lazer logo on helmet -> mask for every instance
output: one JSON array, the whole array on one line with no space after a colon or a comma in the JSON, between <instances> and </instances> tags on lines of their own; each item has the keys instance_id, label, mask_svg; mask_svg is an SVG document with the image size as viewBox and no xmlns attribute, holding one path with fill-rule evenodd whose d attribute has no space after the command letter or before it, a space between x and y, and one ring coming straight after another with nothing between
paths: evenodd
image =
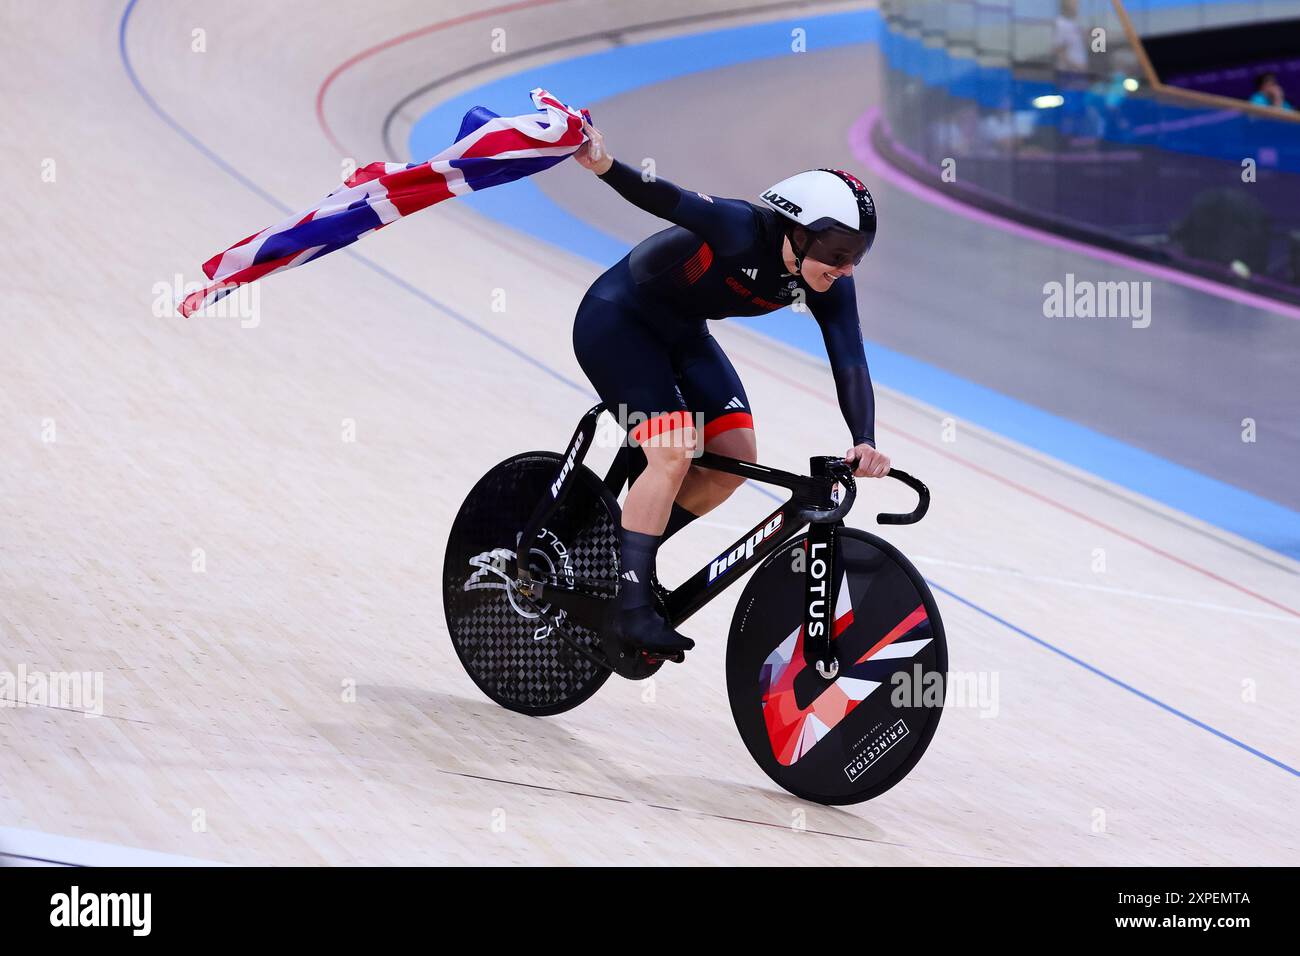
<instances>
[{"instance_id":1,"label":"lazer logo on helmet","mask_svg":"<svg viewBox=\"0 0 1300 956\"><path fill-rule=\"evenodd\" d=\"M780 195L774 191L770 190L762 195L762 199L779 208L784 209L798 217L803 211L801 207L790 200Z\"/></svg>"},{"instance_id":2,"label":"lazer logo on helmet","mask_svg":"<svg viewBox=\"0 0 1300 956\"><path fill-rule=\"evenodd\" d=\"M755 529L746 539L713 561L709 566L708 579L709 584L738 564L753 556L759 544L771 538L783 525L783 513L776 513L764 524Z\"/></svg>"}]
</instances>

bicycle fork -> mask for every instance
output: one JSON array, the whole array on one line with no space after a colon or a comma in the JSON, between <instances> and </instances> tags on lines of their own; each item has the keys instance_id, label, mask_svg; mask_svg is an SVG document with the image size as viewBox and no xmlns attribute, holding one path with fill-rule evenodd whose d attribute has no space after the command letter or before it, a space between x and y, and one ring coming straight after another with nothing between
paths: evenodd
<instances>
[{"instance_id":1,"label":"bicycle fork","mask_svg":"<svg viewBox=\"0 0 1300 956\"><path fill-rule=\"evenodd\" d=\"M809 527L807 565L805 581L804 657L809 662L825 680L832 680L838 675L839 665L833 646L834 569L835 525L814 524Z\"/></svg>"},{"instance_id":2,"label":"bicycle fork","mask_svg":"<svg viewBox=\"0 0 1300 956\"><path fill-rule=\"evenodd\" d=\"M836 533L843 521L814 521L809 524L807 543L804 596L804 661L812 665L823 679L830 681L837 677L839 669L833 632L838 580L836 573ZM814 479L831 477L829 463L834 459L814 458L810 462Z\"/></svg>"}]
</instances>

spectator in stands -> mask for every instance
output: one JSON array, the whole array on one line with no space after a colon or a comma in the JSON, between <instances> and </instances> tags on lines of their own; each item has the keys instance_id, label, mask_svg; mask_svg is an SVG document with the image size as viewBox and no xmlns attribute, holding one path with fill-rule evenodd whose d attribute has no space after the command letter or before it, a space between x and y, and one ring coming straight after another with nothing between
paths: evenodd
<instances>
[{"instance_id":1,"label":"spectator in stands","mask_svg":"<svg viewBox=\"0 0 1300 956\"><path fill-rule=\"evenodd\" d=\"M1285 93L1274 72L1268 71L1260 74L1256 79L1256 91L1249 100L1252 104L1290 110L1295 108L1285 99Z\"/></svg>"},{"instance_id":2,"label":"spectator in stands","mask_svg":"<svg viewBox=\"0 0 1300 956\"><path fill-rule=\"evenodd\" d=\"M1055 26L1055 35L1053 45L1053 57L1056 71L1068 73L1084 73L1088 67L1087 50L1083 29L1078 21L1078 0L1060 0Z\"/></svg>"}]
</instances>

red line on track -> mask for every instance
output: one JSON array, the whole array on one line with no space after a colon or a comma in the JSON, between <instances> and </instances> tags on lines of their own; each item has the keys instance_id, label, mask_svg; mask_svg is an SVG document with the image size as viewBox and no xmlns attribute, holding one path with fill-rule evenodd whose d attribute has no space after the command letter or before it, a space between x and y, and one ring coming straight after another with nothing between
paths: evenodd
<instances>
[{"instance_id":1,"label":"red line on track","mask_svg":"<svg viewBox=\"0 0 1300 956\"><path fill-rule=\"evenodd\" d=\"M328 89L341 74L366 59L409 40L487 17L560 2L563 0L520 0L514 2L440 21L400 34L366 49L348 58L328 73L320 85L316 94L315 109L318 122L326 138L341 156L349 156L349 151L335 136L325 115L324 102ZM514 254L538 267L553 273L557 272L578 284L585 284L588 280L587 275L579 275L566 266L558 266L554 260L546 260L503 236L500 230L486 230L465 226L477 235L486 237Z\"/></svg>"},{"instance_id":2,"label":"red line on track","mask_svg":"<svg viewBox=\"0 0 1300 956\"><path fill-rule=\"evenodd\" d=\"M340 75L357 64L383 51L410 40L480 19L525 9L561 2L561 0L518 0L518 2L509 3L433 23L398 35L366 49L348 58L329 72L317 90L315 107L317 118L327 138L340 154L346 155L347 151L335 137L324 114L324 99L329 88Z\"/></svg>"}]
</instances>

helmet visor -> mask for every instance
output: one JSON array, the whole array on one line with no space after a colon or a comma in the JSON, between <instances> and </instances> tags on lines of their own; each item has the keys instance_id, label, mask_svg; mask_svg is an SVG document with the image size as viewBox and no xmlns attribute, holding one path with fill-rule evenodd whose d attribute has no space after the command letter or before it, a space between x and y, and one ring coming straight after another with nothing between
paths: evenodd
<instances>
[{"instance_id":1,"label":"helmet visor","mask_svg":"<svg viewBox=\"0 0 1300 956\"><path fill-rule=\"evenodd\" d=\"M856 265L860 263L871 247L873 236L858 230L851 229L838 222L833 223L816 231L809 231L807 248L803 255L834 268L839 268L851 264Z\"/></svg>"}]
</instances>

